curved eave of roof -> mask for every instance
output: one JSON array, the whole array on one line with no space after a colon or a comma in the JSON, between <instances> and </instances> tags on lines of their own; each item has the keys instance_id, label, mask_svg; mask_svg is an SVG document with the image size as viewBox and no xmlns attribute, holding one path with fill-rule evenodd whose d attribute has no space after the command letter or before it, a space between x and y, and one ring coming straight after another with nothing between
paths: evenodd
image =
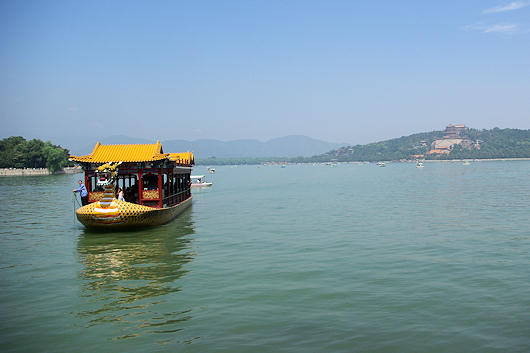
<instances>
[{"instance_id":1,"label":"curved eave of roof","mask_svg":"<svg viewBox=\"0 0 530 353\"><path fill-rule=\"evenodd\" d=\"M189 164L194 164L194 158L193 153L189 152L186 152L182 153L168 153L169 157L170 162L171 161Z\"/></svg>"}]
</instances>

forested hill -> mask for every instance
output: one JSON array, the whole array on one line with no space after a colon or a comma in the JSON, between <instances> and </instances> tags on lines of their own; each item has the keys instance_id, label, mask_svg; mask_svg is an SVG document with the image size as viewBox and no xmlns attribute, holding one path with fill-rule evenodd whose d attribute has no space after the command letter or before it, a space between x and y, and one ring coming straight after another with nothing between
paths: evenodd
<instances>
[{"instance_id":1,"label":"forested hill","mask_svg":"<svg viewBox=\"0 0 530 353\"><path fill-rule=\"evenodd\" d=\"M530 130L493 128L489 130L467 129L464 136L470 140L479 142L480 148L475 147L468 149L461 146L454 146L449 154L427 154L431 147L432 142L437 139L441 139L444 135L444 131L436 131L421 133L369 144L343 147L326 153L308 158L296 158L297 162L319 162L335 160L342 161L373 161L411 159L415 155L425 155L425 159L458 159L471 158L476 159L499 158L530 158Z\"/></svg>"}]
</instances>

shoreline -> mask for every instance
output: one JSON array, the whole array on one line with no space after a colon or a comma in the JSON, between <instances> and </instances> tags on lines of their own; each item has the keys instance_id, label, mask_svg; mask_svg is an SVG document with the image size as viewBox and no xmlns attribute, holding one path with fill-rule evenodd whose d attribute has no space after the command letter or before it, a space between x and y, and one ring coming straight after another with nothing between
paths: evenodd
<instances>
[{"instance_id":1,"label":"shoreline","mask_svg":"<svg viewBox=\"0 0 530 353\"><path fill-rule=\"evenodd\" d=\"M424 162L471 162L492 161L526 161L530 160L530 158L526 157L521 157L523 158L498 158L478 159L470 159L472 158L466 159L458 159L438 160L424 160ZM413 162L416 160L410 160L409 161Z\"/></svg>"},{"instance_id":2,"label":"shoreline","mask_svg":"<svg viewBox=\"0 0 530 353\"><path fill-rule=\"evenodd\" d=\"M376 163L380 161L332 161L290 162L287 157L284 161L264 161L249 163L221 163L217 164L197 162L196 167L205 166L221 166L242 165L240 166L249 165L264 165L265 163L273 165L290 164L324 164L335 163L339 164L358 163ZM523 157L519 158L499 158L477 159L445 159L421 160L424 162L473 162L496 161L530 161L530 157ZM380 160L381 162L396 163L411 163L416 162L416 159L404 159L402 160Z\"/></svg>"},{"instance_id":3,"label":"shoreline","mask_svg":"<svg viewBox=\"0 0 530 353\"><path fill-rule=\"evenodd\" d=\"M53 175L62 174L76 174L84 172L81 168L73 167L66 167L59 171L52 173L46 168L0 168L0 177L31 176ZM530 161L530 157L524 157L522 158L500 158L478 159L458 159L436 160L423 160L423 162L434 163L444 162L447 163L470 162L481 162L504 161ZM284 163L289 164L314 164L331 163L329 162L300 162L292 163L287 161L282 163L277 162L275 163L282 164ZM383 161L390 163L413 163L417 160L404 160L400 161L396 160L397 161ZM334 163L377 163L374 161L370 162L366 161L342 161ZM218 164L221 165L262 165L264 162L252 164ZM201 164L197 164L197 166L205 166Z\"/></svg>"},{"instance_id":4,"label":"shoreline","mask_svg":"<svg viewBox=\"0 0 530 353\"><path fill-rule=\"evenodd\" d=\"M66 167L61 170L51 173L48 168L0 168L0 177L25 176L39 176L45 175L68 174L75 174L83 172L81 168L73 167Z\"/></svg>"}]
</instances>

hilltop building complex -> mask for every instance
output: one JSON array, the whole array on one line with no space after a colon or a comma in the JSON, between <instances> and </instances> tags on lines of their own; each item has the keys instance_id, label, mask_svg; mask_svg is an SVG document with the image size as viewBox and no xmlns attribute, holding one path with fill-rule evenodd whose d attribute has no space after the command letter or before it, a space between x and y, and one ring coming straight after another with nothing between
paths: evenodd
<instances>
[{"instance_id":1,"label":"hilltop building complex","mask_svg":"<svg viewBox=\"0 0 530 353\"><path fill-rule=\"evenodd\" d=\"M477 142L473 142L466 134L467 129L465 125L457 125L449 124L446 128L443 138L434 140L431 145L431 150L427 153L431 155L436 154L449 154L456 145L460 145L464 148L469 149L475 148L480 149L480 144Z\"/></svg>"}]
</instances>

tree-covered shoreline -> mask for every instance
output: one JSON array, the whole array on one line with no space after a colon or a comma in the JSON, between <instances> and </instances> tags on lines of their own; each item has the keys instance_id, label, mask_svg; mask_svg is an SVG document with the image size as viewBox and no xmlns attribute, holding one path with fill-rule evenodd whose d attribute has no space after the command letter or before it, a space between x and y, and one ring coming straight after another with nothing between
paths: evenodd
<instances>
[{"instance_id":1,"label":"tree-covered shoreline","mask_svg":"<svg viewBox=\"0 0 530 353\"><path fill-rule=\"evenodd\" d=\"M20 136L13 136L0 140L0 168L46 168L52 173L56 172L69 165L69 151L61 146L54 145L49 141L44 141L37 139L27 140Z\"/></svg>"}]
</instances>

